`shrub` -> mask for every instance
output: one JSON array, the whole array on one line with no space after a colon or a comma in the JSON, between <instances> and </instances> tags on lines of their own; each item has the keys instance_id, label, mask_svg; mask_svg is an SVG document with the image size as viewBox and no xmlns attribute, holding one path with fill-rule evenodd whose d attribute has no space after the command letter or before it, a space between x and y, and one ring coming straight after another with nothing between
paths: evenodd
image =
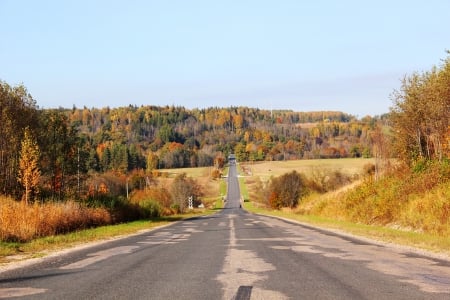
<instances>
[{"instance_id":1,"label":"shrub","mask_svg":"<svg viewBox=\"0 0 450 300\"><path fill-rule=\"evenodd\" d=\"M161 216L161 208L160 204L156 201L151 199L146 199L148 200L141 201L139 204L143 212L145 218L153 218Z\"/></svg>"},{"instance_id":2,"label":"shrub","mask_svg":"<svg viewBox=\"0 0 450 300\"><path fill-rule=\"evenodd\" d=\"M278 209L282 207L288 207L293 208L298 204L299 200L302 196L306 194L306 189L304 183L305 179L302 175L295 171L292 171L281 176L271 179L269 187L269 203L271 207Z\"/></svg>"},{"instance_id":3,"label":"shrub","mask_svg":"<svg viewBox=\"0 0 450 300\"><path fill-rule=\"evenodd\" d=\"M7 198L0 198L0 224L0 241L6 241L23 242L28 241L34 238L65 233L76 230L97 226L111 224L112 220L110 213L105 208L90 208L83 206L78 203L70 201L63 203L46 203L42 204L36 203L30 205Z\"/></svg>"},{"instance_id":4,"label":"shrub","mask_svg":"<svg viewBox=\"0 0 450 300\"><path fill-rule=\"evenodd\" d=\"M363 170L364 174L371 175L375 174L375 170L376 170L375 164L372 163L368 163L363 166Z\"/></svg>"},{"instance_id":5,"label":"shrub","mask_svg":"<svg viewBox=\"0 0 450 300\"><path fill-rule=\"evenodd\" d=\"M311 178L304 183L311 189L318 192L323 193L335 190L347 184L351 183L352 179L350 176L338 170L330 171L325 170L321 169L313 169L312 171Z\"/></svg>"},{"instance_id":6,"label":"shrub","mask_svg":"<svg viewBox=\"0 0 450 300\"><path fill-rule=\"evenodd\" d=\"M211 173L212 180L213 179L219 179L221 176L222 175L219 169L214 169Z\"/></svg>"}]
</instances>

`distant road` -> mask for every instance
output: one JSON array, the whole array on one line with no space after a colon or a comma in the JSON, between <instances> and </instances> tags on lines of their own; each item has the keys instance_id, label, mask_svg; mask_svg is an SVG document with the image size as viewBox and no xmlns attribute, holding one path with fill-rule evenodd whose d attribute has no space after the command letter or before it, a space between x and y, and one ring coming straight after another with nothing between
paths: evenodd
<instances>
[{"instance_id":1,"label":"distant road","mask_svg":"<svg viewBox=\"0 0 450 300\"><path fill-rule=\"evenodd\" d=\"M135 236L106 243L58 257L49 258L28 267L0 273L0 298L19 295L27 299L249 299L450 299L450 262L418 255L404 250L382 246L281 220L249 214L239 208L240 195L235 165L231 166L228 179L229 183L226 208L215 215L196 218Z\"/></svg>"}]
</instances>

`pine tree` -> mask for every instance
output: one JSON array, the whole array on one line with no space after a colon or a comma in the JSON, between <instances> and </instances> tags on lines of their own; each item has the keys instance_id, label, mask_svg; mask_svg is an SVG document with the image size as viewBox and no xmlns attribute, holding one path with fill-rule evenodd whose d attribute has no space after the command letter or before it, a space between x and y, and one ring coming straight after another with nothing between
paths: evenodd
<instances>
[{"instance_id":1,"label":"pine tree","mask_svg":"<svg viewBox=\"0 0 450 300\"><path fill-rule=\"evenodd\" d=\"M33 191L36 191L40 178L41 173L38 166L38 162L40 153L39 148L37 144L30 131L29 127L26 127L24 134L24 137L21 143L20 157L19 164L18 181L22 184L25 189L25 202L28 204Z\"/></svg>"}]
</instances>

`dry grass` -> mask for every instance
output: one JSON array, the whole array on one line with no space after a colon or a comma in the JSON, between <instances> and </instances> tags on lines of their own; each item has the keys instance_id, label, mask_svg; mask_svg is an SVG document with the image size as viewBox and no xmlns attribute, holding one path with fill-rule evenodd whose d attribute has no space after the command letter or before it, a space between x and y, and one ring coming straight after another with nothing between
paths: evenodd
<instances>
[{"instance_id":1,"label":"dry grass","mask_svg":"<svg viewBox=\"0 0 450 300\"><path fill-rule=\"evenodd\" d=\"M294 170L307 176L311 175L315 170L328 171L340 171L348 175L362 174L365 164L374 163L374 159L355 158L347 158L345 159L329 159L307 160L279 161L273 161L249 164L251 163L241 164L251 171L251 175L259 177L263 181L267 181L272 176L279 176Z\"/></svg>"},{"instance_id":2,"label":"dry grass","mask_svg":"<svg viewBox=\"0 0 450 300\"><path fill-rule=\"evenodd\" d=\"M100 208L86 208L74 202L35 204L29 205L4 197L0 197L0 241L12 241L21 242L28 241L36 237L49 236L68 232L80 229L109 224L111 223L111 215L106 209Z\"/></svg>"},{"instance_id":3,"label":"dry grass","mask_svg":"<svg viewBox=\"0 0 450 300\"><path fill-rule=\"evenodd\" d=\"M206 177L210 177L210 175L214 168L212 167L200 167L196 168L187 168L167 169L163 169L159 170L161 173L165 173L167 177L177 177L175 176L183 173L186 173L188 177L197 178Z\"/></svg>"},{"instance_id":4,"label":"dry grass","mask_svg":"<svg viewBox=\"0 0 450 300\"><path fill-rule=\"evenodd\" d=\"M420 233L421 232L441 236L450 236L450 166L445 163L441 165L436 164L425 167L419 172L408 169L399 165L377 180L372 177L357 181L336 191L325 193L312 193L301 199L300 203L293 213L297 214L318 216L331 219L356 223L389 227ZM362 159L344 159L340 160L331 160L288 162L252 165L253 175L246 180L253 202L258 199L257 194L265 183L258 179L267 176L267 169L270 168L273 174L279 174L293 169L308 171L308 168L314 167L318 170L332 170L339 166L341 171L354 172L362 172L368 160Z\"/></svg>"}]
</instances>

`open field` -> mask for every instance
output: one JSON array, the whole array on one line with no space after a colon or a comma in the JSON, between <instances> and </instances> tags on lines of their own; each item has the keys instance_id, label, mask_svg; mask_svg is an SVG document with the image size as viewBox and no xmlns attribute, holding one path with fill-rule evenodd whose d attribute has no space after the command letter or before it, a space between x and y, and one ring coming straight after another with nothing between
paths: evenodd
<instances>
[{"instance_id":1,"label":"open field","mask_svg":"<svg viewBox=\"0 0 450 300\"><path fill-rule=\"evenodd\" d=\"M167 173L169 178L170 177L174 177L179 174L186 173L188 177L196 178L205 177L209 178L211 173L213 169L213 167L199 167L197 168L184 168L168 169L164 169L158 170L162 173Z\"/></svg>"},{"instance_id":2,"label":"open field","mask_svg":"<svg viewBox=\"0 0 450 300\"><path fill-rule=\"evenodd\" d=\"M348 175L362 174L364 165L375 162L375 159L357 158L346 158L344 159L328 159L306 160L280 161L276 161L252 163L242 163L240 165L245 167L250 173L241 175L250 175L260 177L261 180L265 181L272 176L279 176L294 170L307 176L316 170L335 171L339 171Z\"/></svg>"}]
</instances>

